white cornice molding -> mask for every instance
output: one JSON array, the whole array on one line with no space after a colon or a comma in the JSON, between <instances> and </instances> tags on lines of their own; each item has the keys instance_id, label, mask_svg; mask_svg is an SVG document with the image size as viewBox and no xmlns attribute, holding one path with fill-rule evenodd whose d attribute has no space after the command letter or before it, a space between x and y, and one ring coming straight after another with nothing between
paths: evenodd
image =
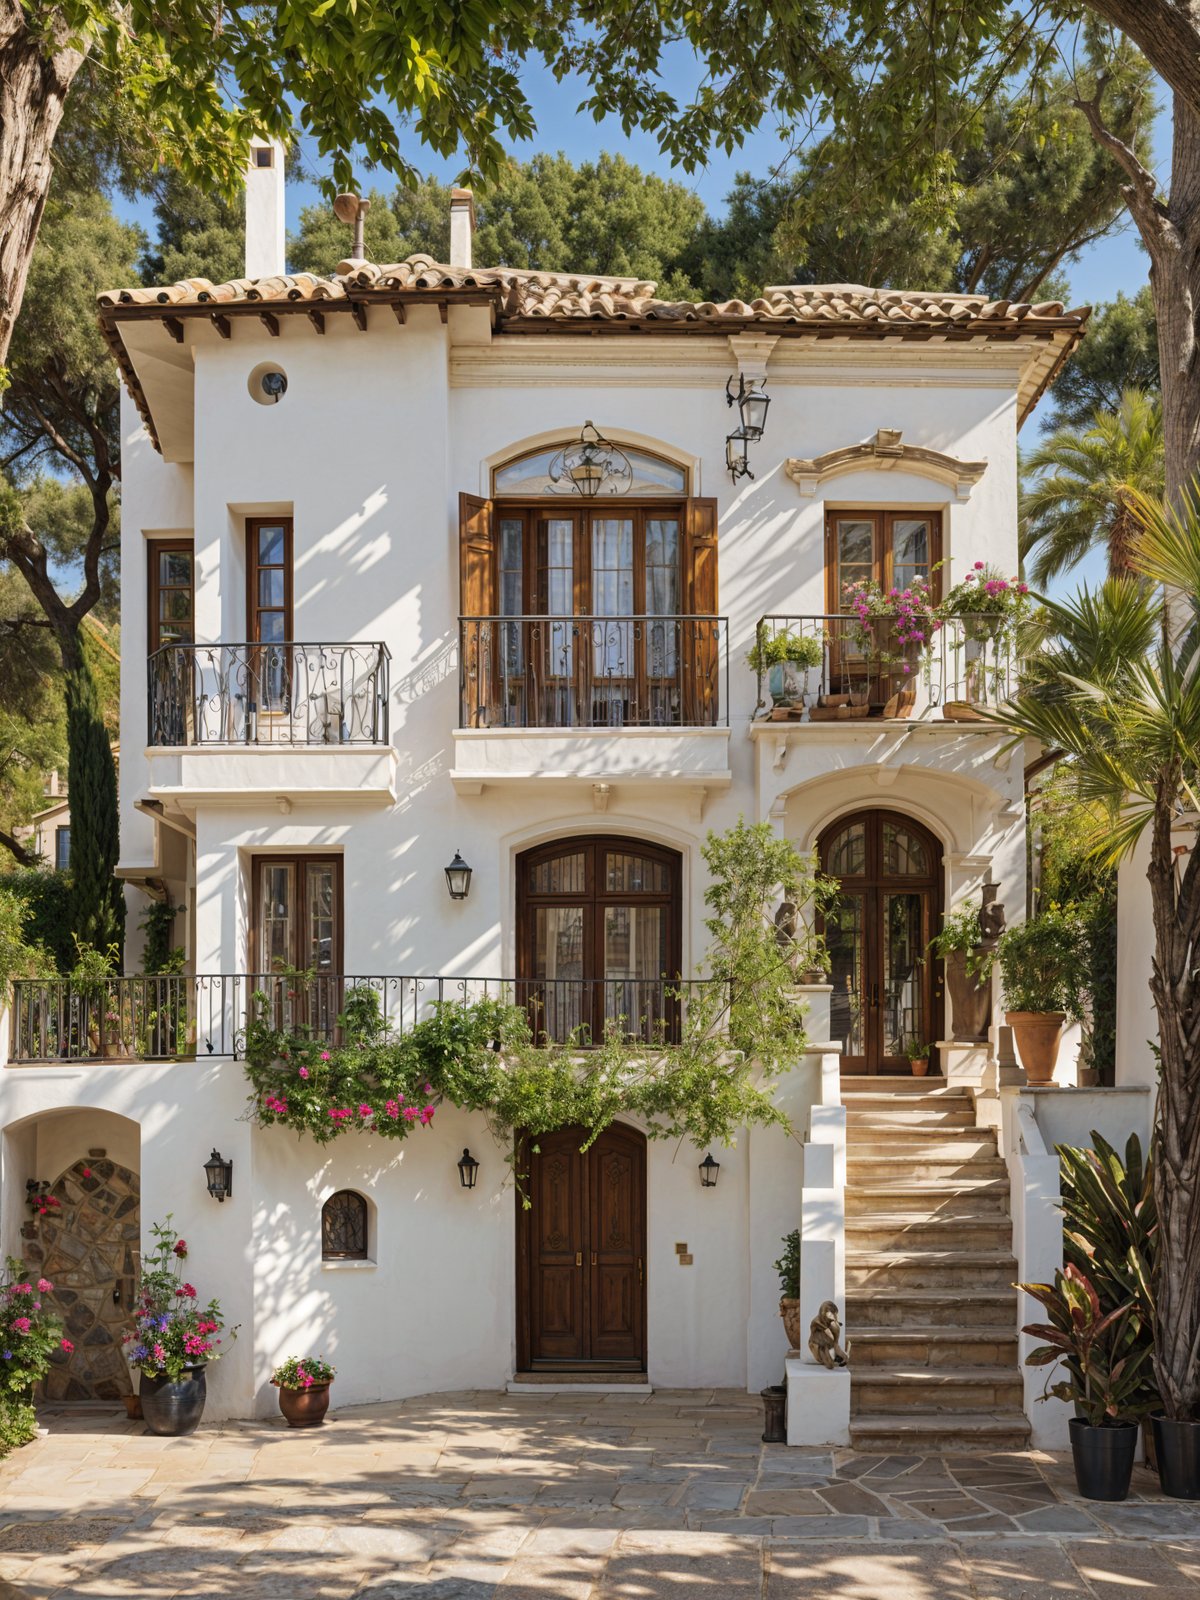
<instances>
[{"instance_id":1,"label":"white cornice molding","mask_svg":"<svg viewBox=\"0 0 1200 1600\"><path fill-rule=\"evenodd\" d=\"M972 489L986 471L988 461L966 461L923 446L903 444L901 430L880 428L870 440L828 451L814 458L788 458L785 463L786 474L795 481L802 495L812 498L826 480L852 472L864 470L899 470L953 486L959 502L968 500Z\"/></svg>"}]
</instances>

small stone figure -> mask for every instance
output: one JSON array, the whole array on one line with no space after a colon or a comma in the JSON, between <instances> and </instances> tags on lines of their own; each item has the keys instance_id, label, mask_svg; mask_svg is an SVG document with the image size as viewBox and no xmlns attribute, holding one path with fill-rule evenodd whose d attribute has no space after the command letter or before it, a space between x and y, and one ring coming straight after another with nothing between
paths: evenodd
<instances>
[{"instance_id":1,"label":"small stone figure","mask_svg":"<svg viewBox=\"0 0 1200 1600\"><path fill-rule=\"evenodd\" d=\"M832 1370L848 1365L848 1351L842 1348L840 1341L841 1328L837 1304L828 1300L822 1303L810 1326L809 1351L817 1362L828 1369Z\"/></svg>"},{"instance_id":2,"label":"small stone figure","mask_svg":"<svg viewBox=\"0 0 1200 1600\"><path fill-rule=\"evenodd\" d=\"M774 920L776 942L790 969L795 975L799 953L797 946L797 906L789 900L784 900L777 909Z\"/></svg>"},{"instance_id":3,"label":"small stone figure","mask_svg":"<svg viewBox=\"0 0 1200 1600\"><path fill-rule=\"evenodd\" d=\"M1000 885L990 881L982 884L982 902L979 914L981 944L986 948L994 947L1006 928L1006 917L1004 905L996 899Z\"/></svg>"}]
</instances>

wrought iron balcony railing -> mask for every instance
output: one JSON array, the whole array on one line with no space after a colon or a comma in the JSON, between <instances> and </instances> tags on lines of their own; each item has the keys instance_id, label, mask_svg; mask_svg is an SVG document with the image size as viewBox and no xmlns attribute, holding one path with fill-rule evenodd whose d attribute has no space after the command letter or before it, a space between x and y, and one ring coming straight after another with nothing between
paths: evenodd
<instances>
[{"instance_id":1,"label":"wrought iron balcony railing","mask_svg":"<svg viewBox=\"0 0 1200 1600\"><path fill-rule=\"evenodd\" d=\"M148 660L148 743L159 746L178 746L296 744L307 745L384 744L389 738L389 651L383 643L310 643L250 644L177 644L160 647Z\"/></svg>"},{"instance_id":2,"label":"wrought iron balcony railing","mask_svg":"<svg viewBox=\"0 0 1200 1600\"><path fill-rule=\"evenodd\" d=\"M842 614L764 615L756 628L757 715L811 721L841 721L871 717L928 717L938 712L949 721L979 721L987 708L1000 705L1015 691L1019 662L1005 617L980 615L947 619L923 641L900 638L894 624L882 619L864 627L857 617ZM790 648L799 659L786 659Z\"/></svg>"},{"instance_id":3,"label":"wrought iron balcony railing","mask_svg":"<svg viewBox=\"0 0 1200 1600\"><path fill-rule=\"evenodd\" d=\"M464 728L541 728L714 727L728 723L728 643L726 618L710 616L524 616L460 616L460 725Z\"/></svg>"},{"instance_id":4,"label":"wrought iron balcony railing","mask_svg":"<svg viewBox=\"0 0 1200 1600\"><path fill-rule=\"evenodd\" d=\"M370 989L393 1034L403 1035L441 1003L465 1004L496 999L526 1008L536 1042L598 1043L609 1027L650 1044L677 1040L689 1002L706 981L658 978L526 979L321 974L305 979L279 974L229 974L212 976L175 975L118 977L79 984L66 979L15 981L13 991L10 1061L21 1064L104 1059L158 1061L207 1056L237 1058L242 1053L246 1023L261 1013L276 1027L307 1030L317 1040L337 1042L341 1019L353 991Z\"/></svg>"}]
</instances>

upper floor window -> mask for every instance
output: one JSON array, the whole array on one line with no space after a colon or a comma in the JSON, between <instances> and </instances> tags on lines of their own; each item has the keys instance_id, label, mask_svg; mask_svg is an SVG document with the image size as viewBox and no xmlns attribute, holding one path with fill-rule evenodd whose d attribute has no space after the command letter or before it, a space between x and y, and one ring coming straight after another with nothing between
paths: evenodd
<instances>
[{"instance_id":1,"label":"upper floor window","mask_svg":"<svg viewBox=\"0 0 1200 1600\"><path fill-rule=\"evenodd\" d=\"M548 496L576 495L570 483L554 482L551 473L552 463L564 446L556 444L519 456L495 469L493 475L493 494L497 496L526 498ZM685 468L649 452L622 445L621 450L632 471L632 479L627 488L622 482L622 495L682 497L688 495L688 474Z\"/></svg>"},{"instance_id":2,"label":"upper floor window","mask_svg":"<svg viewBox=\"0 0 1200 1600\"><path fill-rule=\"evenodd\" d=\"M194 549L192 539L180 540L155 540L149 545L148 556L150 581L149 652L153 653L164 645L191 644L194 640Z\"/></svg>"},{"instance_id":3,"label":"upper floor window","mask_svg":"<svg viewBox=\"0 0 1200 1600\"><path fill-rule=\"evenodd\" d=\"M941 518L937 512L873 509L828 511L826 522L827 611L834 614L847 610L844 594L846 584L871 579L886 591L894 587L904 589L918 576L930 582L935 599L940 598Z\"/></svg>"},{"instance_id":4,"label":"upper floor window","mask_svg":"<svg viewBox=\"0 0 1200 1600\"><path fill-rule=\"evenodd\" d=\"M55 869L59 871L65 871L69 869L70 861L70 826L60 826L55 833Z\"/></svg>"}]
</instances>

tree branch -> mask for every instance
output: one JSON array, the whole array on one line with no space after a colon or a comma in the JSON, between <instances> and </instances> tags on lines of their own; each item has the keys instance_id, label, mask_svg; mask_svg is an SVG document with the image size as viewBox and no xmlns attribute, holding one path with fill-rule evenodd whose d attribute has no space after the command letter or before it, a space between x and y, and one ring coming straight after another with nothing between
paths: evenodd
<instances>
[{"instance_id":1,"label":"tree branch","mask_svg":"<svg viewBox=\"0 0 1200 1600\"><path fill-rule=\"evenodd\" d=\"M6 847L22 867L37 867L42 861L40 854L28 848L11 833L0 829L0 846Z\"/></svg>"},{"instance_id":2,"label":"tree branch","mask_svg":"<svg viewBox=\"0 0 1200 1600\"><path fill-rule=\"evenodd\" d=\"M1101 78L1091 99L1075 98L1072 103L1084 116L1096 141L1109 153L1131 180L1124 191L1131 212L1147 247L1153 256L1164 233L1172 228L1165 205L1158 198L1158 185L1154 175L1140 160L1133 149L1105 124L1100 106L1107 79Z\"/></svg>"}]
</instances>

